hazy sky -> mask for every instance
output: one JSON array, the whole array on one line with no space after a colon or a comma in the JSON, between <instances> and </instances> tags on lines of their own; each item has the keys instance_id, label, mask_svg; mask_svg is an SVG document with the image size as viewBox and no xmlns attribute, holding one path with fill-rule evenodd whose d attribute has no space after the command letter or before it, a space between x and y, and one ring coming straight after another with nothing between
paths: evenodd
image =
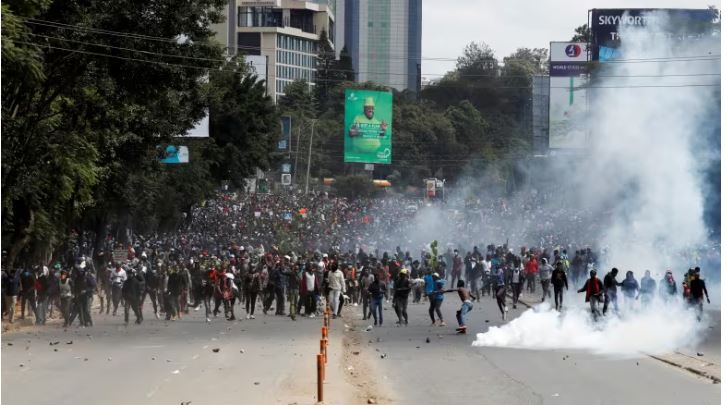
<instances>
[{"instance_id":1,"label":"hazy sky","mask_svg":"<svg viewBox=\"0 0 727 405\"><path fill-rule=\"evenodd\" d=\"M501 59L513 52L519 47L536 48L549 48L549 41L569 40L572 36L575 27L587 23L588 10L594 8L704 8L711 4L721 8L721 0L458 0L423 0L422 76L429 78L437 78L432 74L441 74L454 68L455 61L434 61L426 58L455 58L460 56L465 45L472 41L482 41L488 44L495 52L497 58Z\"/></svg>"}]
</instances>

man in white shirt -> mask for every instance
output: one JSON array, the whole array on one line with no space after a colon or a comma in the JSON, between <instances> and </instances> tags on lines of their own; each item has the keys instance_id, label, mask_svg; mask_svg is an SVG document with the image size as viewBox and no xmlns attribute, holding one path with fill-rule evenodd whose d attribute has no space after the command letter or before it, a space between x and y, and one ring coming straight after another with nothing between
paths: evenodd
<instances>
[{"instance_id":1,"label":"man in white shirt","mask_svg":"<svg viewBox=\"0 0 727 405\"><path fill-rule=\"evenodd\" d=\"M109 277L111 287L113 307L113 316L116 316L117 311L122 295L122 288L124 284L127 279L127 273L121 266L117 264L116 269L112 271Z\"/></svg>"},{"instance_id":2,"label":"man in white shirt","mask_svg":"<svg viewBox=\"0 0 727 405\"><path fill-rule=\"evenodd\" d=\"M337 318L337 313L339 306L339 301L341 292L345 285L345 279L342 271L338 267L338 263L333 263L332 268L328 275L328 283L330 291L329 299L329 303L333 314L333 319Z\"/></svg>"}]
</instances>

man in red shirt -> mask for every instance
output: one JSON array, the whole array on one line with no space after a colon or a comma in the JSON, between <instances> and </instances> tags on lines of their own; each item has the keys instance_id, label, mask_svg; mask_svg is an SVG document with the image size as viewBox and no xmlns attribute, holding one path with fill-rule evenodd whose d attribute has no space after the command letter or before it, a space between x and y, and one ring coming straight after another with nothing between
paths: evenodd
<instances>
[{"instance_id":1,"label":"man in red shirt","mask_svg":"<svg viewBox=\"0 0 727 405\"><path fill-rule=\"evenodd\" d=\"M539 265L535 256L536 255L531 255L529 261L525 265L526 280L527 282L526 291L531 293L535 293L535 280Z\"/></svg>"}]
</instances>

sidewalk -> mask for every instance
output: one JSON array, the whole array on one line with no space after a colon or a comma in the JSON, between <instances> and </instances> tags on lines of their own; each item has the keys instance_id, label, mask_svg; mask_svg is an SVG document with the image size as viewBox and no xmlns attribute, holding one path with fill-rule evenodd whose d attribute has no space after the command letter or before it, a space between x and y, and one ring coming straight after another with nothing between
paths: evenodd
<instances>
[{"instance_id":1,"label":"sidewalk","mask_svg":"<svg viewBox=\"0 0 727 405\"><path fill-rule=\"evenodd\" d=\"M685 370L709 379L716 383L721 383L721 367L720 369L721 345L720 337L721 331L721 316L719 309L708 309L704 311L708 314L710 325L708 330L708 334L695 350L686 348L677 350L673 353L657 355L645 354L654 359ZM531 308L541 303L540 293L536 292L535 294L527 293L520 294L519 302L529 308ZM507 296L512 300L512 296L508 293Z\"/></svg>"}]
</instances>

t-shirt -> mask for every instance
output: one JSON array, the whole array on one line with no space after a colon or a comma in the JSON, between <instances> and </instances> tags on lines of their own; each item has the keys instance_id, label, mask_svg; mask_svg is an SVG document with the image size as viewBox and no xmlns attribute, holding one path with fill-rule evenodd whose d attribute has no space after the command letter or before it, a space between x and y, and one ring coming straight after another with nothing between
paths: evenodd
<instances>
[{"instance_id":1,"label":"t-shirt","mask_svg":"<svg viewBox=\"0 0 727 405\"><path fill-rule=\"evenodd\" d=\"M441 279L439 279L435 282L435 286L434 297L435 301L443 301L444 298L445 280Z\"/></svg>"},{"instance_id":2,"label":"t-shirt","mask_svg":"<svg viewBox=\"0 0 727 405\"><path fill-rule=\"evenodd\" d=\"M311 273L306 272L305 274L306 290L306 291L310 292L314 291L315 283L315 274L311 272Z\"/></svg>"}]
</instances>

